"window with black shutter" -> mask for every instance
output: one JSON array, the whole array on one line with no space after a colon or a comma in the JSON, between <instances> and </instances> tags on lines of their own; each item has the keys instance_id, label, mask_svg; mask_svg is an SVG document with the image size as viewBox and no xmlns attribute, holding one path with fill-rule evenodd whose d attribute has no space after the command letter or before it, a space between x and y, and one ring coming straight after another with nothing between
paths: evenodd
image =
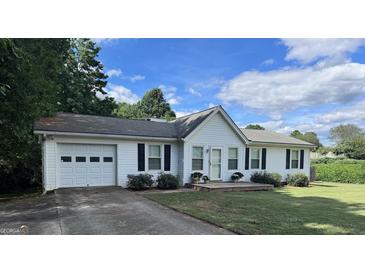
<instances>
[{"instance_id":1,"label":"window with black shutter","mask_svg":"<svg viewBox=\"0 0 365 274\"><path fill-rule=\"evenodd\" d=\"M164 171L170 171L171 167L171 145L164 145Z\"/></svg>"},{"instance_id":2,"label":"window with black shutter","mask_svg":"<svg viewBox=\"0 0 365 274\"><path fill-rule=\"evenodd\" d=\"M249 170L249 165L250 153L250 149L248 148L246 148L245 153L245 170Z\"/></svg>"},{"instance_id":3,"label":"window with black shutter","mask_svg":"<svg viewBox=\"0 0 365 274\"><path fill-rule=\"evenodd\" d=\"M266 148L262 148L262 158L261 167L264 171L266 168L266 154L267 150Z\"/></svg>"},{"instance_id":4,"label":"window with black shutter","mask_svg":"<svg viewBox=\"0 0 365 274\"><path fill-rule=\"evenodd\" d=\"M290 149L286 149L286 169L290 169Z\"/></svg>"},{"instance_id":5,"label":"window with black shutter","mask_svg":"<svg viewBox=\"0 0 365 274\"><path fill-rule=\"evenodd\" d=\"M145 171L145 145L143 144L138 144L138 171Z\"/></svg>"},{"instance_id":6,"label":"window with black shutter","mask_svg":"<svg viewBox=\"0 0 365 274\"><path fill-rule=\"evenodd\" d=\"M303 169L304 167L304 150L300 150L300 169Z\"/></svg>"}]
</instances>

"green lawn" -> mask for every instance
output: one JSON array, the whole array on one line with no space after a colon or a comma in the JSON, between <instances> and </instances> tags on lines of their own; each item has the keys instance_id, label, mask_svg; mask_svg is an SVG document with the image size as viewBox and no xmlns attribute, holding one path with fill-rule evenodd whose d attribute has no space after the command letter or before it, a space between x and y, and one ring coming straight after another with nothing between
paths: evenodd
<instances>
[{"instance_id":1,"label":"green lawn","mask_svg":"<svg viewBox=\"0 0 365 274\"><path fill-rule=\"evenodd\" d=\"M226 228L241 234L365 234L365 185L317 182L307 188L287 187L270 191L246 192L202 192L162 193L146 194L145 197L175 209Z\"/></svg>"}]
</instances>

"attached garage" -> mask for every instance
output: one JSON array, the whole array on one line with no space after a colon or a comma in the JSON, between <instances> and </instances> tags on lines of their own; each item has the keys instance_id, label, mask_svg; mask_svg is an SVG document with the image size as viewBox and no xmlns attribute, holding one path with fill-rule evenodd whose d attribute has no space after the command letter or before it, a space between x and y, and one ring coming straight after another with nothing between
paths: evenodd
<instances>
[{"instance_id":1,"label":"attached garage","mask_svg":"<svg viewBox=\"0 0 365 274\"><path fill-rule=\"evenodd\" d=\"M112 145L75 144L57 144L58 157L57 158L58 166L57 170L58 174L58 181L57 183L58 187L74 187L97 186L109 186L116 185L116 146Z\"/></svg>"}]
</instances>

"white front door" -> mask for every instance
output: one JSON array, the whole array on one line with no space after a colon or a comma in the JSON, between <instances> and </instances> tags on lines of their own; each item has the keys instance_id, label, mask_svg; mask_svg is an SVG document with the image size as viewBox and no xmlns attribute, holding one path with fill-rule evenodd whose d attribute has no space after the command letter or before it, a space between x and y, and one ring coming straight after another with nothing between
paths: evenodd
<instances>
[{"instance_id":1,"label":"white front door","mask_svg":"<svg viewBox=\"0 0 365 274\"><path fill-rule=\"evenodd\" d=\"M211 180L221 180L222 178L222 149L220 148L211 148L211 168L210 173Z\"/></svg>"}]
</instances>

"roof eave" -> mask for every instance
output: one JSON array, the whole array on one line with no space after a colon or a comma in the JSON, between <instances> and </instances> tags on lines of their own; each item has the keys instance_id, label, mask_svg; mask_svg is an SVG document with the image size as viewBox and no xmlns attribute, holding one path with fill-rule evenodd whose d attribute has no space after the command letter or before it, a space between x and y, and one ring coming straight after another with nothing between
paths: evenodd
<instances>
[{"instance_id":1,"label":"roof eave","mask_svg":"<svg viewBox=\"0 0 365 274\"><path fill-rule=\"evenodd\" d=\"M270 145L283 146L298 147L315 148L318 146L311 144L296 144L292 143L276 142L263 142L255 141L251 141L247 144L250 145Z\"/></svg>"},{"instance_id":2,"label":"roof eave","mask_svg":"<svg viewBox=\"0 0 365 274\"><path fill-rule=\"evenodd\" d=\"M147 136L129 135L106 134L94 133L72 132L63 131L41 130L33 130L34 134L38 135L42 135L63 136L69 136L88 137L109 138L113 139L136 140L154 140L173 141L178 141L178 138L172 137Z\"/></svg>"}]
</instances>

